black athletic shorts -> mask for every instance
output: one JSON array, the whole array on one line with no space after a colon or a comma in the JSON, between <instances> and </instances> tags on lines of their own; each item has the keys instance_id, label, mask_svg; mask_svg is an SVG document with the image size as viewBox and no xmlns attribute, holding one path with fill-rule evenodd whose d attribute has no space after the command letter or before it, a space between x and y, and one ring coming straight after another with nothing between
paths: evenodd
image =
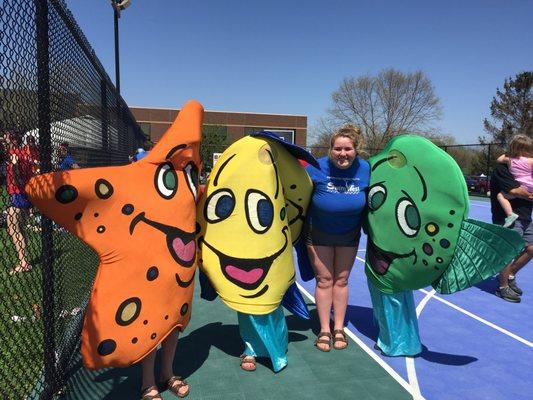
<instances>
[{"instance_id":1,"label":"black athletic shorts","mask_svg":"<svg viewBox=\"0 0 533 400\"><path fill-rule=\"evenodd\" d=\"M304 229L304 233L305 243L308 245L322 246L339 247L358 247L361 231L360 227L346 233L336 234L327 233L319 230L307 224Z\"/></svg>"}]
</instances>

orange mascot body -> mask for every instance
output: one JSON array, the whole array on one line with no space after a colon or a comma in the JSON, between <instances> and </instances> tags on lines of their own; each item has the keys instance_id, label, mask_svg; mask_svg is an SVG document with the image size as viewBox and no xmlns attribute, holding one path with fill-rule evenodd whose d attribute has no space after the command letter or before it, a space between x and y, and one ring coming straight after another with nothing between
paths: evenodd
<instances>
[{"instance_id":1,"label":"orange mascot body","mask_svg":"<svg viewBox=\"0 0 533 400\"><path fill-rule=\"evenodd\" d=\"M199 154L203 109L199 103L191 101L186 104L170 128L146 157L131 165L62 171L33 177L26 187L31 202L46 215L93 248L101 259L84 320L81 351L85 366L91 369L128 366L141 360L157 347L159 343L175 329L183 330L190 320L195 270L195 236L196 204L200 163Z\"/></svg>"}]
</instances>

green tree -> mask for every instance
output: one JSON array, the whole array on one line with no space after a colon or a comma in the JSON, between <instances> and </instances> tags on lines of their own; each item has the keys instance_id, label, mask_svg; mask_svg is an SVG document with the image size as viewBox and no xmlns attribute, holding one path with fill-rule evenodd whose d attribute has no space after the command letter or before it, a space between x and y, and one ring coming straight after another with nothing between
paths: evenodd
<instances>
[{"instance_id":1,"label":"green tree","mask_svg":"<svg viewBox=\"0 0 533 400\"><path fill-rule=\"evenodd\" d=\"M497 88L496 95L493 99L490 106L491 116L493 121L484 118L484 128L490 137L489 141L506 144L511 136L515 134L523 134L533 137L533 71L518 73L514 78L509 78L504 80L503 90ZM486 138L480 138L481 143L485 142Z\"/></svg>"},{"instance_id":2,"label":"green tree","mask_svg":"<svg viewBox=\"0 0 533 400\"><path fill-rule=\"evenodd\" d=\"M440 118L442 113L439 99L436 94L429 78L422 72L406 73L393 69L387 69L375 75L367 75L346 78L341 82L340 86L332 95L332 106L328 111L327 124L333 124L337 126L349 123L359 126L364 134L367 149L380 149L394 136L405 132L420 133L430 130L432 123Z\"/></svg>"},{"instance_id":3,"label":"green tree","mask_svg":"<svg viewBox=\"0 0 533 400\"><path fill-rule=\"evenodd\" d=\"M202 142L200 152L203 168L203 170L208 171L212 169L213 165L213 153L222 153L227 146L227 127L218 125L202 125Z\"/></svg>"},{"instance_id":4,"label":"green tree","mask_svg":"<svg viewBox=\"0 0 533 400\"><path fill-rule=\"evenodd\" d=\"M318 119L312 127L310 127L309 134L311 140L311 144L308 149L316 159L327 155L329 150L330 142L330 138L333 133L335 129L334 123L326 117L323 117Z\"/></svg>"},{"instance_id":5,"label":"green tree","mask_svg":"<svg viewBox=\"0 0 533 400\"><path fill-rule=\"evenodd\" d=\"M464 175L477 175L487 172L486 163L480 164L480 160L486 160L486 155L483 159L483 146L478 145L470 146L460 145L456 143L456 140L454 136L440 134L436 132L431 132L431 133L423 135L446 152L456 161Z\"/></svg>"}]
</instances>

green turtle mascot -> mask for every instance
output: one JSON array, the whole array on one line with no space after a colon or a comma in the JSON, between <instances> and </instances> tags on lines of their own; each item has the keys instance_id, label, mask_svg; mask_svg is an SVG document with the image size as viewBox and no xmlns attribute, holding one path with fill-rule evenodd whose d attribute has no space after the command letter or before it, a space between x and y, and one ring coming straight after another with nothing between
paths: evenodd
<instances>
[{"instance_id":1,"label":"green turtle mascot","mask_svg":"<svg viewBox=\"0 0 533 400\"><path fill-rule=\"evenodd\" d=\"M368 192L368 217L366 227L368 237L365 269L372 301L375 319L379 326L378 348L387 356L413 356L422 352L412 291L431 285L437 293L448 294L468 288L496 274L523 249L524 243L518 233L502 227L468 219L468 196L463 174L451 156L423 137L406 134L392 139L380 153L370 158L371 176Z\"/></svg>"}]
</instances>

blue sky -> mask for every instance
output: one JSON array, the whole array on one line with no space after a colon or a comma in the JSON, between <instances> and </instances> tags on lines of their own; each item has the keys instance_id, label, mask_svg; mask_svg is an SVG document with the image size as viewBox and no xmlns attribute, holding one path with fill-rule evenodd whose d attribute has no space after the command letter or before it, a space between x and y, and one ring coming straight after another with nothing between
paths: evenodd
<instances>
[{"instance_id":1,"label":"blue sky","mask_svg":"<svg viewBox=\"0 0 533 400\"><path fill-rule=\"evenodd\" d=\"M430 78L443 105L443 119L436 124L442 133L455 136L458 143L474 143L483 132L482 120L490 114L489 107L497 87L502 87L505 78L526 70L533 70L533 1L508 0L504 1L414 1L256 0L132 0L132 4L120 17L121 89L124 99L131 106L180 108L187 99L196 98L207 110L295 114L307 115L310 128L331 104L330 96L344 77L375 73L390 67L406 72L421 70ZM115 79L114 58L113 15L109 0L67 0L68 5L111 78Z\"/></svg>"}]
</instances>

